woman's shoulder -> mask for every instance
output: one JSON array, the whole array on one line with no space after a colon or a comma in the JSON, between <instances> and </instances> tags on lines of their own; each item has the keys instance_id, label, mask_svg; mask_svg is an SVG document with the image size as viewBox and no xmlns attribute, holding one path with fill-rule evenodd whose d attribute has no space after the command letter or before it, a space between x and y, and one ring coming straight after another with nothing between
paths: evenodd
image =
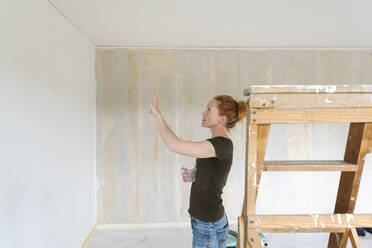
<instances>
[{"instance_id":1,"label":"woman's shoulder","mask_svg":"<svg viewBox=\"0 0 372 248\"><path fill-rule=\"evenodd\" d=\"M234 147L233 146L233 142L229 137L221 136L216 136L212 138L210 138L216 140L216 142L227 145L228 146Z\"/></svg>"},{"instance_id":2,"label":"woman's shoulder","mask_svg":"<svg viewBox=\"0 0 372 248\"><path fill-rule=\"evenodd\" d=\"M221 136L214 136L216 137L212 137L217 139L226 140L232 142L232 141L229 137Z\"/></svg>"}]
</instances>

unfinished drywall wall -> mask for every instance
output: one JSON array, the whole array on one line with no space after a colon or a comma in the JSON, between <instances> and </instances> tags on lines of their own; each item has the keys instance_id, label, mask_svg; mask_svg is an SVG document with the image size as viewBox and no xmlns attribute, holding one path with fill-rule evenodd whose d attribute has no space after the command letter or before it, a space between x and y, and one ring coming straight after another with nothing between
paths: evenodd
<instances>
[{"instance_id":1,"label":"unfinished drywall wall","mask_svg":"<svg viewBox=\"0 0 372 248\"><path fill-rule=\"evenodd\" d=\"M0 45L0 164L0 247L15 248L30 248L53 247L59 248L80 247L96 223L95 198L95 113L94 46L65 18L47 1L42 0L22 1L4 0L0 9L1 20L0 25L1 34Z\"/></svg>"},{"instance_id":2,"label":"unfinished drywall wall","mask_svg":"<svg viewBox=\"0 0 372 248\"><path fill-rule=\"evenodd\" d=\"M363 84L372 83L372 50L364 49L339 50L333 49L267 49L249 50L237 49L231 50L197 49L174 50L170 49L98 49L96 56L96 69L98 85L97 94L97 145L98 223L189 222L188 210L190 185L183 183L180 172L181 165L194 162L193 158L186 157L169 152L162 141L152 116L149 112L149 97L154 90L158 92L160 108L167 122L176 135L185 140L200 141L210 137L210 130L201 127L201 114L208 101L216 94L228 94L239 99L246 100L243 96L243 89L252 84L283 84L287 83L308 84ZM339 173L282 173L267 172L263 174L257 209L257 213L328 213L333 211L339 177ZM344 124L322 124L306 125L272 125L266 159L342 159L347 136L348 126ZM223 202L229 217L233 220L240 216L243 198L245 146L245 121L231 130L230 136L234 143L234 157L233 164L223 196ZM365 180L361 186L361 196L364 206L372 206L363 187L370 187L371 183ZM372 165L370 156L366 161L366 175Z\"/></svg>"}]
</instances>

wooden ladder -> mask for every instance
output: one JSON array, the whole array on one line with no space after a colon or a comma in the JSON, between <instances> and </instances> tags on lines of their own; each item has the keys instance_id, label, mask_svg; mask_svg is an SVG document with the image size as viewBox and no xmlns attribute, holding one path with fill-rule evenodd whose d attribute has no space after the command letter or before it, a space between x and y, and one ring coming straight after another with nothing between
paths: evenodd
<instances>
[{"instance_id":1,"label":"wooden ladder","mask_svg":"<svg viewBox=\"0 0 372 248\"><path fill-rule=\"evenodd\" d=\"M330 232L328 248L345 247L349 237L354 247L361 247L355 227L372 227L372 214L364 215L357 215L353 214L357 198L365 157L372 150L372 85L256 85L244 90L244 95L248 96L247 105L247 115L245 185L245 192L242 212L242 216L238 218L238 230L239 234L237 248L251 248L264 247L258 233L313 232ZM262 171L340 171L341 174L334 214L324 215L255 215L256 202ZM344 160L338 161L333 160L311 161L264 161L267 141L271 124L314 123L328 123L350 123Z\"/></svg>"}]
</instances>

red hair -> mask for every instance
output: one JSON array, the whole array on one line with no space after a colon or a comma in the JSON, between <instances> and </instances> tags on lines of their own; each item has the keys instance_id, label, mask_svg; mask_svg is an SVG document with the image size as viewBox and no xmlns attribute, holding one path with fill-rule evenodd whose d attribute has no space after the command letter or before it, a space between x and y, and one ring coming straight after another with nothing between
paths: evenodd
<instances>
[{"instance_id":1,"label":"red hair","mask_svg":"<svg viewBox=\"0 0 372 248\"><path fill-rule=\"evenodd\" d=\"M221 116L225 115L227 118L225 125L227 129L231 129L232 128L246 116L246 108L247 110L246 103L243 101L236 100L232 97L227 95L220 95L213 97L217 102L217 106L219 113L220 117Z\"/></svg>"}]
</instances>

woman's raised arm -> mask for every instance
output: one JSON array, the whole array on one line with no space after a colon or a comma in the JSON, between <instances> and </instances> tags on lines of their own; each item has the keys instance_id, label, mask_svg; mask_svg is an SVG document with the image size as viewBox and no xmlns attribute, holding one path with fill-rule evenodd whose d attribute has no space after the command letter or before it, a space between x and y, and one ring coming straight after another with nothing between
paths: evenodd
<instances>
[{"instance_id":1,"label":"woman's raised arm","mask_svg":"<svg viewBox=\"0 0 372 248\"><path fill-rule=\"evenodd\" d=\"M150 113L152 113L156 120L157 125L161 136L167 147L171 151L183 155L192 157L199 158L215 157L215 151L213 145L208 141L197 142L185 141L179 139L168 126L161 113L159 108L158 103L156 92L154 92L151 98L150 109L151 107Z\"/></svg>"}]
</instances>

